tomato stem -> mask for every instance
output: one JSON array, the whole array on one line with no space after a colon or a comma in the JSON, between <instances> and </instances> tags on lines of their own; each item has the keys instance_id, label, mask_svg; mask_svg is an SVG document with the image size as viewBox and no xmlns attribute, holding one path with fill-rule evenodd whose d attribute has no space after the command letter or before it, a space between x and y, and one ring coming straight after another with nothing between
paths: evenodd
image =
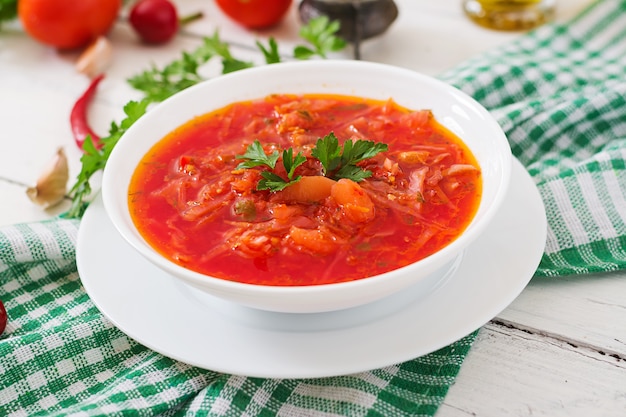
<instances>
[{"instance_id":1,"label":"tomato stem","mask_svg":"<svg viewBox=\"0 0 626 417\"><path fill-rule=\"evenodd\" d=\"M205 15L200 11L194 13L180 18L179 21L180 26L183 26L188 24L203 17Z\"/></svg>"},{"instance_id":2,"label":"tomato stem","mask_svg":"<svg viewBox=\"0 0 626 417\"><path fill-rule=\"evenodd\" d=\"M95 93L99 83L104 77L104 73L92 79L92 80L88 87L75 103L70 114L70 124L75 141L79 149L83 150L83 145L86 138L89 135L96 148L100 148L100 137L90 128L87 118L87 111Z\"/></svg>"}]
</instances>

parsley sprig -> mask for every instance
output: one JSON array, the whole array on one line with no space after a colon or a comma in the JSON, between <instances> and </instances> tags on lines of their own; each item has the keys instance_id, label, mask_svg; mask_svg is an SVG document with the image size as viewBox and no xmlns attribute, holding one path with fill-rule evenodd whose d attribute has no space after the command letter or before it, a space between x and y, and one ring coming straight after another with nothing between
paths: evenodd
<instances>
[{"instance_id":1,"label":"parsley sprig","mask_svg":"<svg viewBox=\"0 0 626 417\"><path fill-rule=\"evenodd\" d=\"M203 43L195 50L191 52L183 52L182 57L160 69L155 66L129 79L129 84L136 89L143 92L152 101L159 102L180 91L204 80L199 73L200 67L214 57L220 57L222 65L222 75L254 66L252 62L239 60L232 55L229 44L221 39L217 30L212 36L203 38ZM346 42L336 35L340 28L338 21L331 21L324 15L311 20L300 29L299 35L308 44L295 46L293 52L295 58L304 60L317 56L326 58L330 52L339 51L346 47ZM267 47L257 40L255 44L264 57L266 63L270 64L282 62L276 39L269 37Z\"/></svg>"},{"instance_id":2,"label":"parsley sprig","mask_svg":"<svg viewBox=\"0 0 626 417\"><path fill-rule=\"evenodd\" d=\"M224 74L251 67L253 63L236 59L231 55L229 44L221 40L217 31L213 36L203 38L202 44L191 52L182 51L182 58L173 61L161 68L154 66L128 79L129 84L136 89L143 92L146 98L154 102L160 102L174 94L205 80L198 72L205 63L215 56L220 57L222 64L222 73Z\"/></svg>"},{"instance_id":3,"label":"parsley sprig","mask_svg":"<svg viewBox=\"0 0 626 417\"><path fill-rule=\"evenodd\" d=\"M273 171L279 158L279 152L276 150L270 154L266 154L260 142L256 139L252 144L247 147L246 152L242 155L237 155L235 158L245 160L238 165L235 169L255 168L253 167L265 166L271 169L261 172L262 177L257 186L257 190L262 190L279 191L300 180L301 176L294 177L296 168L306 162L306 157L300 152L294 156L292 148L285 149L282 154L282 163L287 176L287 180L277 174Z\"/></svg>"},{"instance_id":4,"label":"parsley sprig","mask_svg":"<svg viewBox=\"0 0 626 417\"><path fill-rule=\"evenodd\" d=\"M340 21L330 21L327 16L320 16L309 21L309 23L301 28L299 34L302 38L308 41L312 47L301 45L294 47L294 56L299 59L308 59L316 55L325 58L329 52L342 50L346 45L346 41L336 35L340 28Z\"/></svg>"},{"instance_id":5,"label":"parsley sprig","mask_svg":"<svg viewBox=\"0 0 626 417\"><path fill-rule=\"evenodd\" d=\"M124 107L125 118L121 121L119 125L114 122L111 125L108 136L100 138L101 146L99 150L94 144L90 135L87 136L83 144L84 153L81 158L82 167L74 185L68 194L72 197L72 204L67 214L68 217L73 218L81 217L87 205L86 201L92 191L90 181L91 177L97 172L103 169L114 147L125 132L142 116L146 113L147 108L150 103L150 99L144 99L140 101L130 101Z\"/></svg>"},{"instance_id":6,"label":"parsley sprig","mask_svg":"<svg viewBox=\"0 0 626 417\"><path fill-rule=\"evenodd\" d=\"M261 144L258 140L256 140L246 148L246 152L242 155L237 155L236 159L245 159L246 161L239 164L236 169L249 168L260 166L267 166L273 170L279 157L279 152L276 150L270 154L266 154Z\"/></svg>"},{"instance_id":7,"label":"parsley sprig","mask_svg":"<svg viewBox=\"0 0 626 417\"><path fill-rule=\"evenodd\" d=\"M112 123L108 136L101 138L102 147L98 150L90 137L86 138L83 145L84 154L81 159L81 169L69 193L72 203L66 217L80 218L87 206L87 202L92 191L91 182L92 176L103 169L113 149L126 130L147 111L150 104L162 101L173 95L204 80L198 70L213 57L220 57L222 64L222 74L254 66L251 62L239 60L231 54L229 44L221 40L216 31L213 36L203 38L202 45L190 52L183 52L181 58L173 61L162 68L154 66L127 80L130 85L144 94L141 100L128 102L124 108L126 116L119 124ZM296 52L300 47L294 48L294 57L304 59L316 55L326 57L329 52L340 50L342 42L336 35L339 29L339 23L329 22L326 17L313 19L301 29L300 36L312 45L312 49L307 47L312 53L305 57ZM267 48L259 42L255 43L264 56L267 64L281 62L276 41L270 37ZM288 184L296 181L300 178L292 178L295 168L304 162L297 154L294 158L291 152L283 156L283 163L287 160L286 170L290 175ZM15 0L0 0L0 19L14 18ZM282 186L274 176L267 175L263 184L273 188Z\"/></svg>"},{"instance_id":8,"label":"parsley sprig","mask_svg":"<svg viewBox=\"0 0 626 417\"><path fill-rule=\"evenodd\" d=\"M363 169L356 164L359 162L371 158L377 154L388 150L388 145L371 141L361 140L355 142L347 139L341 147L337 138L332 132L322 138L318 139L315 147L312 151L312 155L320 161L324 169L324 175L333 179L347 178L358 182L373 175L371 171Z\"/></svg>"},{"instance_id":9,"label":"parsley sprig","mask_svg":"<svg viewBox=\"0 0 626 417\"><path fill-rule=\"evenodd\" d=\"M383 143L376 143L372 141L360 140L354 141L346 140L341 147L337 138L333 132L317 140L316 145L312 150L311 156L319 160L323 167L323 175L335 180L346 178L358 182L371 176L372 172L357 165L361 161L371 158L380 153L388 150L388 146ZM306 157L300 152L294 157L292 148L285 149L282 154L283 166L287 174L288 179L286 180L274 171L280 154L276 149L271 154L266 154L260 142L256 140L248 146L245 153L235 158L246 160L238 165L237 169L253 168L265 166L270 169L261 172L262 177L257 186L257 190L279 191L300 180L301 176L294 177L296 168L306 162Z\"/></svg>"}]
</instances>

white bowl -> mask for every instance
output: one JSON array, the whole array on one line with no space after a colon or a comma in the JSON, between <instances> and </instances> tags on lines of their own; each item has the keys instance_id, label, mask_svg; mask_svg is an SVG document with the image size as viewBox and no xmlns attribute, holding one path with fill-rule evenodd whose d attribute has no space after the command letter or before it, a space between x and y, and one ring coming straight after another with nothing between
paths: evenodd
<instances>
[{"instance_id":1,"label":"white bowl","mask_svg":"<svg viewBox=\"0 0 626 417\"><path fill-rule=\"evenodd\" d=\"M311 313L344 309L375 301L414 285L422 285L426 293L443 277L466 247L476 239L490 222L502 203L509 183L511 167L510 147L501 128L484 107L463 92L434 78L409 70L382 64L339 60L318 60L267 65L243 70L206 81L175 95L152 109L132 126L117 144L109 159L103 176L102 193L106 211L120 234L144 257L176 279L217 297L250 307L278 312ZM400 105L414 110L431 109L436 119L463 140L474 154L482 170L483 194L477 213L463 234L446 247L424 259L402 268L373 277L343 283L294 287L279 287L245 284L207 276L184 268L164 258L147 243L136 229L130 216L127 200L129 181L140 160L154 144L171 131L196 116L215 110L233 102L264 97L273 93L316 93L341 94L384 100L391 98Z\"/></svg>"}]
</instances>

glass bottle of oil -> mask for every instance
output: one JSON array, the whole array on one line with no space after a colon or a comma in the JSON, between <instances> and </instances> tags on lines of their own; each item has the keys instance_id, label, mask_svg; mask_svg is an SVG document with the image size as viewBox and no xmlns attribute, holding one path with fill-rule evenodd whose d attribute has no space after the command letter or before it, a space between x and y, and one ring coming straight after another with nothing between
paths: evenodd
<instances>
[{"instance_id":1,"label":"glass bottle of oil","mask_svg":"<svg viewBox=\"0 0 626 417\"><path fill-rule=\"evenodd\" d=\"M480 25L491 29L513 31L531 29L551 21L554 17L555 5L555 0L463 0L463 9L466 15Z\"/></svg>"}]
</instances>

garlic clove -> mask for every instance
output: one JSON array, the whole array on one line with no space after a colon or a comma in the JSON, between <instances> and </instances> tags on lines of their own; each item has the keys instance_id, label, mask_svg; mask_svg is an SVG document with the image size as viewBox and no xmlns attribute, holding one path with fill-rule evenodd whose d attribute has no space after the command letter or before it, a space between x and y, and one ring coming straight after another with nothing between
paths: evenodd
<instances>
[{"instance_id":1,"label":"garlic clove","mask_svg":"<svg viewBox=\"0 0 626 417\"><path fill-rule=\"evenodd\" d=\"M85 49L78 59L75 65L76 70L92 78L104 72L111 60L112 54L112 47L110 41L104 36L100 36Z\"/></svg>"},{"instance_id":2,"label":"garlic clove","mask_svg":"<svg viewBox=\"0 0 626 417\"><path fill-rule=\"evenodd\" d=\"M35 203L46 208L51 207L62 201L66 193L67 184L69 177L69 170L67 158L63 148L59 148L53 159L47 167L42 173L38 179L35 187L29 187L26 191L27 196Z\"/></svg>"}]
</instances>

